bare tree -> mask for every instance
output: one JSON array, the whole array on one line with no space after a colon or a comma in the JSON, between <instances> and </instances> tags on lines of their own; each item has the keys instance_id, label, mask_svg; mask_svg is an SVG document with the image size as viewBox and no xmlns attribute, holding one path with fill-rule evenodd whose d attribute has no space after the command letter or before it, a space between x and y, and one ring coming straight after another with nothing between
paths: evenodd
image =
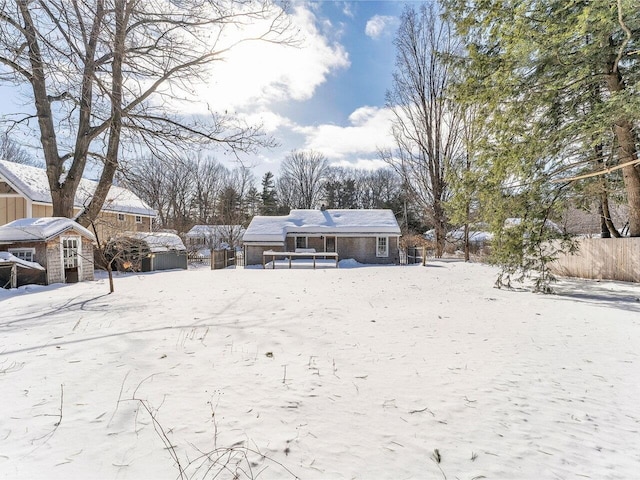
<instances>
[{"instance_id":1,"label":"bare tree","mask_svg":"<svg viewBox=\"0 0 640 480\"><path fill-rule=\"evenodd\" d=\"M396 171L390 168L383 168L359 176L357 192L359 199L359 204L361 208L391 208L397 214L402 205L402 178L398 175Z\"/></svg>"},{"instance_id":2,"label":"bare tree","mask_svg":"<svg viewBox=\"0 0 640 480\"><path fill-rule=\"evenodd\" d=\"M35 166L37 163L32 155L14 139L10 136L8 131L0 133L0 160L4 160L16 163Z\"/></svg>"},{"instance_id":3,"label":"bare tree","mask_svg":"<svg viewBox=\"0 0 640 480\"><path fill-rule=\"evenodd\" d=\"M227 176L226 180L220 193L217 208L217 218L218 230L221 236L221 240L228 244L232 248L239 245L243 231L250 219L250 211L252 200L252 196L256 195L255 179L249 169L240 167L230 172Z\"/></svg>"},{"instance_id":4,"label":"bare tree","mask_svg":"<svg viewBox=\"0 0 640 480\"><path fill-rule=\"evenodd\" d=\"M147 156L137 160L125 169L122 178L125 185L136 194L157 212L156 225L162 228L167 228L169 220L169 197L168 193L169 187L169 177L167 174L167 162L157 157L151 156Z\"/></svg>"},{"instance_id":5,"label":"bare tree","mask_svg":"<svg viewBox=\"0 0 640 480\"><path fill-rule=\"evenodd\" d=\"M198 158L196 161L196 173L192 183L193 193L193 198L192 200L194 223L207 225L214 223L215 211L216 205L226 177L228 173L227 169L210 156L206 158Z\"/></svg>"},{"instance_id":6,"label":"bare tree","mask_svg":"<svg viewBox=\"0 0 640 480\"><path fill-rule=\"evenodd\" d=\"M192 204L194 189L193 190L194 179L197 173L197 165L193 161L183 158L177 158L172 164L172 168L167 171L168 181L168 203L171 221L169 227L181 233L188 231L193 226L192 213Z\"/></svg>"},{"instance_id":7,"label":"bare tree","mask_svg":"<svg viewBox=\"0 0 640 480\"><path fill-rule=\"evenodd\" d=\"M446 58L458 50L459 42L450 25L440 17L432 4L423 4L417 9L412 5L405 7L395 41L396 51L396 70L393 77L393 87L387 94L387 105L395 113L393 132L397 149L381 152L381 157L393 166L401 175L415 201L424 208L434 225L436 237L436 255L441 256L444 250L447 221L447 216L444 206L449 194L446 174L460 157L460 115L456 106L446 94L456 72Z\"/></svg>"},{"instance_id":8,"label":"bare tree","mask_svg":"<svg viewBox=\"0 0 640 480\"><path fill-rule=\"evenodd\" d=\"M287 17L280 5L270 0L238 0L216 1L186 0L168 2L160 0L2 0L0 4L0 64L5 68L0 74L0 81L28 86L35 114L13 115L13 125L28 125L31 118L36 120L51 192L54 215L72 217L75 191L89 161L93 160L103 168L92 200L77 219L82 225L89 225L101 209L119 164L123 140L140 142L146 150L156 153L195 141L221 145L235 151L249 151L259 145L271 145L273 140L262 135L260 130L214 114L208 119L186 117L170 106L176 99L191 96L194 83L203 80L210 65L219 60L238 43L250 40L261 40L284 43L289 42ZM241 31L242 25L264 21L264 30L256 35L224 43L228 30Z\"/></svg>"},{"instance_id":9,"label":"bare tree","mask_svg":"<svg viewBox=\"0 0 640 480\"><path fill-rule=\"evenodd\" d=\"M280 175L277 185L277 194L280 201L290 208L299 208L308 209L315 208L322 199L323 187L329 168L328 160L322 154L312 151L292 151L284 160L280 168Z\"/></svg>"}]
</instances>

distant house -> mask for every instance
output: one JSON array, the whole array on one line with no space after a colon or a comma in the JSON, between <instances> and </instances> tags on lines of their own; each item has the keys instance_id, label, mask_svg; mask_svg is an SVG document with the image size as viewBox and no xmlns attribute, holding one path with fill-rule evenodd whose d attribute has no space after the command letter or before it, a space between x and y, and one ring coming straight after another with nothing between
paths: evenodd
<instances>
[{"instance_id":1,"label":"distant house","mask_svg":"<svg viewBox=\"0 0 640 480\"><path fill-rule=\"evenodd\" d=\"M287 216L255 216L243 236L243 246L246 265L263 264L263 251L290 252L337 252L339 259L353 259L362 264L399 264L399 238L401 234L400 228L392 211L387 209L368 210L358 209L292 210Z\"/></svg>"},{"instance_id":2,"label":"distant house","mask_svg":"<svg viewBox=\"0 0 640 480\"><path fill-rule=\"evenodd\" d=\"M23 218L51 217L53 213L52 201L45 169L0 160L0 226L16 220ZM151 231L152 221L157 213L132 192L124 188L112 185L101 212L95 223L100 240L105 240L119 232L130 231ZM91 197L98 182L82 178L74 202L76 214L80 212L83 206Z\"/></svg>"},{"instance_id":3,"label":"distant house","mask_svg":"<svg viewBox=\"0 0 640 480\"><path fill-rule=\"evenodd\" d=\"M598 237L602 234L601 216L598 205L594 203L587 208L578 208L571 202L563 212L560 222L563 231L571 235L578 236L585 236ZM612 199L609 204L609 213L612 221L619 231L623 229L628 219L628 206L620 204Z\"/></svg>"},{"instance_id":4,"label":"distant house","mask_svg":"<svg viewBox=\"0 0 640 480\"><path fill-rule=\"evenodd\" d=\"M185 234L187 246L190 251L209 250L218 250L226 248L241 246L245 228L241 225L196 225Z\"/></svg>"},{"instance_id":5,"label":"distant house","mask_svg":"<svg viewBox=\"0 0 640 480\"><path fill-rule=\"evenodd\" d=\"M45 284L60 283L72 283L94 279L94 267L93 244L95 237L91 232L72 220L60 217L47 217L43 218L26 218L13 221L0 227L0 252L7 252L13 256L26 262L34 262L44 267L46 274L44 280Z\"/></svg>"}]
</instances>

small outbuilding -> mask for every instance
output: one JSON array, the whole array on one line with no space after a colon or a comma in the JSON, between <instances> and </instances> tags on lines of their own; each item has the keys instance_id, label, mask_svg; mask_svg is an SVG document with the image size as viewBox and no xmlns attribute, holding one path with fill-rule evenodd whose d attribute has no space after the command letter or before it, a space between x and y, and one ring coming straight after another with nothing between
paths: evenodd
<instances>
[{"instance_id":1,"label":"small outbuilding","mask_svg":"<svg viewBox=\"0 0 640 480\"><path fill-rule=\"evenodd\" d=\"M46 273L44 267L37 263L23 260L15 256L8 252L0 251L0 288L16 288L23 285L32 284L44 284Z\"/></svg>"},{"instance_id":2,"label":"small outbuilding","mask_svg":"<svg viewBox=\"0 0 640 480\"><path fill-rule=\"evenodd\" d=\"M393 212L388 209L295 209L285 216L257 216L253 218L243 237L245 265L264 264L265 257L287 257L287 253L293 253L288 258L307 255L314 257L322 257L321 253L327 253L336 260L351 259L364 264L399 264L399 241L401 231Z\"/></svg>"},{"instance_id":3,"label":"small outbuilding","mask_svg":"<svg viewBox=\"0 0 640 480\"><path fill-rule=\"evenodd\" d=\"M0 227L0 252L7 252L18 259L29 262L38 264L43 267L46 273L44 280L44 284L63 283L72 283L94 279L94 267L93 244L95 240L94 235L88 230L72 220L64 217L45 217L43 218L25 218L13 221Z\"/></svg>"},{"instance_id":4,"label":"small outbuilding","mask_svg":"<svg viewBox=\"0 0 640 480\"><path fill-rule=\"evenodd\" d=\"M130 235L134 238L145 243L148 247L148 254L142 258L141 269L144 272L156 271L174 269L187 269L188 262L186 248L180 237L177 234L165 232L157 232L147 233L137 232Z\"/></svg>"}]
</instances>

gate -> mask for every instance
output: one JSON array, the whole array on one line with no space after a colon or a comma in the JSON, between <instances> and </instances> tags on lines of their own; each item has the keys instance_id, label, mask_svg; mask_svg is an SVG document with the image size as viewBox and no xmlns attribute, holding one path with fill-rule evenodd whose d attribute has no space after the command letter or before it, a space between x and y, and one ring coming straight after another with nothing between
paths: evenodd
<instances>
[{"instance_id":1,"label":"gate","mask_svg":"<svg viewBox=\"0 0 640 480\"><path fill-rule=\"evenodd\" d=\"M230 250L224 249L222 250L216 250L212 252L211 263L211 269L223 269L233 265L235 267L240 266L244 266L244 256L242 250Z\"/></svg>"},{"instance_id":2,"label":"gate","mask_svg":"<svg viewBox=\"0 0 640 480\"><path fill-rule=\"evenodd\" d=\"M407 247L404 249L400 249L400 261L401 265L414 264L420 264L425 265L426 261L426 247L417 247Z\"/></svg>"}]
</instances>

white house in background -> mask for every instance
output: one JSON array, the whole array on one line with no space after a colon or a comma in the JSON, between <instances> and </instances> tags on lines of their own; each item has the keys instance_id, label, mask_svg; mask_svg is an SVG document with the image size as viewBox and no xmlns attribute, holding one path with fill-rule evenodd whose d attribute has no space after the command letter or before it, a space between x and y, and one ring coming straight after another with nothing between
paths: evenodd
<instances>
[{"instance_id":1,"label":"white house in background","mask_svg":"<svg viewBox=\"0 0 640 480\"><path fill-rule=\"evenodd\" d=\"M23 218L51 217L53 213L52 201L46 171L40 168L0 160L0 226L16 220ZM117 233L131 230L147 232L151 231L152 221L157 213L132 192L124 188L112 185L96 223L100 240L105 240ZM96 181L82 178L74 201L75 213L79 213L83 206L92 195L97 185Z\"/></svg>"},{"instance_id":2,"label":"white house in background","mask_svg":"<svg viewBox=\"0 0 640 480\"><path fill-rule=\"evenodd\" d=\"M196 251L204 249L209 250L213 249L217 250L225 248L241 246L245 228L241 225L196 225L185 234L187 246L190 251Z\"/></svg>"},{"instance_id":3,"label":"white house in background","mask_svg":"<svg viewBox=\"0 0 640 480\"><path fill-rule=\"evenodd\" d=\"M364 264L399 264L399 241L401 231L393 212L388 209L335 209L317 210L300 209L291 211L287 216L255 216L243 236L243 246L246 265L263 264L263 252L268 250L280 252L337 252L339 259L353 259Z\"/></svg>"},{"instance_id":4,"label":"white house in background","mask_svg":"<svg viewBox=\"0 0 640 480\"><path fill-rule=\"evenodd\" d=\"M94 279L94 265L93 244L95 237L90 231L70 219L61 217L46 217L44 218L26 218L15 220L0 227L0 252L6 252L26 262L34 262L45 268L46 275L41 283L72 283Z\"/></svg>"}]
</instances>

